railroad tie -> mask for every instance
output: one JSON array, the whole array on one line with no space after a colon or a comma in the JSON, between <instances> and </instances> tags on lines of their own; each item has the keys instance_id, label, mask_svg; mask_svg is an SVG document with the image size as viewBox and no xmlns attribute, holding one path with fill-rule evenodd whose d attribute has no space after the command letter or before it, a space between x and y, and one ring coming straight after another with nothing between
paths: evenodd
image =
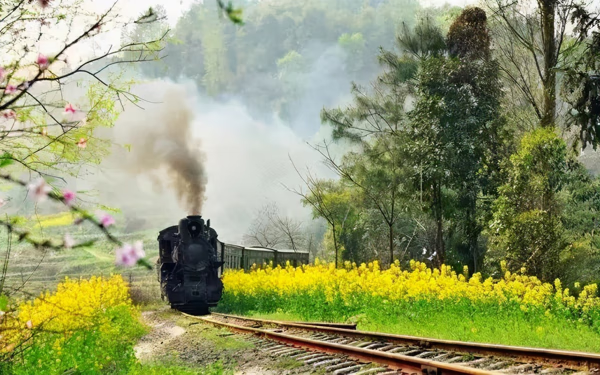
<instances>
[{"instance_id":1,"label":"railroad tie","mask_svg":"<svg viewBox=\"0 0 600 375\"><path fill-rule=\"evenodd\" d=\"M311 364L331 358L331 355L320 355L322 356L314 357L303 362L306 364Z\"/></svg>"},{"instance_id":2,"label":"railroad tie","mask_svg":"<svg viewBox=\"0 0 600 375\"><path fill-rule=\"evenodd\" d=\"M378 348L377 350L381 351L385 351L389 350L393 348L396 348L397 346L393 344L389 344L391 345L387 345L383 347Z\"/></svg>"},{"instance_id":3,"label":"railroad tie","mask_svg":"<svg viewBox=\"0 0 600 375\"><path fill-rule=\"evenodd\" d=\"M415 354L418 354L424 351L421 349L413 349L415 350L410 350L402 354L405 355L411 355L411 356Z\"/></svg>"},{"instance_id":4,"label":"railroad tie","mask_svg":"<svg viewBox=\"0 0 600 375\"><path fill-rule=\"evenodd\" d=\"M517 373L529 371L533 369L535 365L531 364L522 364L514 366L504 369L500 370L500 372L513 373Z\"/></svg>"},{"instance_id":5,"label":"railroad tie","mask_svg":"<svg viewBox=\"0 0 600 375\"><path fill-rule=\"evenodd\" d=\"M303 361L314 358L324 355L321 353L313 353L305 356L302 356L295 358L297 361Z\"/></svg>"},{"instance_id":6,"label":"railroad tie","mask_svg":"<svg viewBox=\"0 0 600 375\"><path fill-rule=\"evenodd\" d=\"M429 356L434 355L437 353L435 352L430 351L426 351L424 352L419 354L414 357L417 358L425 358Z\"/></svg>"},{"instance_id":7,"label":"railroad tie","mask_svg":"<svg viewBox=\"0 0 600 375\"><path fill-rule=\"evenodd\" d=\"M407 351L408 348L404 346L399 346L401 347L397 347L386 352L391 353L399 353L406 354L403 352Z\"/></svg>"},{"instance_id":8,"label":"railroad tie","mask_svg":"<svg viewBox=\"0 0 600 375\"><path fill-rule=\"evenodd\" d=\"M272 343L265 345L261 346L261 349L265 350L269 350L269 348L273 348L273 347L281 345L282 344L273 343Z\"/></svg>"},{"instance_id":9,"label":"railroad tie","mask_svg":"<svg viewBox=\"0 0 600 375\"><path fill-rule=\"evenodd\" d=\"M431 358L431 360L436 361L444 361L444 360L452 355L452 353L443 353L435 357Z\"/></svg>"},{"instance_id":10,"label":"railroad tie","mask_svg":"<svg viewBox=\"0 0 600 375\"><path fill-rule=\"evenodd\" d=\"M358 347L363 348L363 347L368 346L372 344L374 344L374 342L370 341L366 342L361 342L361 343L354 346Z\"/></svg>"},{"instance_id":11,"label":"railroad tie","mask_svg":"<svg viewBox=\"0 0 600 375\"><path fill-rule=\"evenodd\" d=\"M493 359L489 357L484 357L478 359L462 363L461 364L461 365L468 366L475 366L488 363L488 362L493 361Z\"/></svg>"},{"instance_id":12,"label":"railroad tie","mask_svg":"<svg viewBox=\"0 0 600 375\"><path fill-rule=\"evenodd\" d=\"M285 354L298 351L298 349L293 347L286 346L285 348L272 352L271 354L280 356Z\"/></svg>"},{"instance_id":13,"label":"railroad tie","mask_svg":"<svg viewBox=\"0 0 600 375\"><path fill-rule=\"evenodd\" d=\"M369 345L363 348L366 349L371 349L373 350L381 347L388 346L384 343L374 343L370 345Z\"/></svg>"},{"instance_id":14,"label":"railroad tie","mask_svg":"<svg viewBox=\"0 0 600 375\"><path fill-rule=\"evenodd\" d=\"M293 356L298 355L302 353L306 353L303 350L299 349L295 349L295 350L287 352L280 353L279 355L284 357L288 357L292 358Z\"/></svg>"},{"instance_id":15,"label":"railroad tie","mask_svg":"<svg viewBox=\"0 0 600 375\"><path fill-rule=\"evenodd\" d=\"M494 363L489 365L484 368L487 370L497 370L512 364L512 362L508 361L499 361L501 362Z\"/></svg>"},{"instance_id":16,"label":"railroad tie","mask_svg":"<svg viewBox=\"0 0 600 375\"><path fill-rule=\"evenodd\" d=\"M339 358L335 358L333 359L327 360L319 362L313 364L314 367L318 367L326 365L332 365L337 364L343 360Z\"/></svg>"},{"instance_id":17,"label":"railroad tie","mask_svg":"<svg viewBox=\"0 0 600 375\"><path fill-rule=\"evenodd\" d=\"M445 362L448 363L455 363L460 361L464 359L464 356L456 356L452 358Z\"/></svg>"},{"instance_id":18,"label":"railroad tie","mask_svg":"<svg viewBox=\"0 0 600 375\"><path fill-rule=\"evenodd\" d=\"M349 361L341 363L326 367L325 371L333 371L335 370L344 368L355 365L356 363L354 362Z\"/></svg>"}]
</instances>

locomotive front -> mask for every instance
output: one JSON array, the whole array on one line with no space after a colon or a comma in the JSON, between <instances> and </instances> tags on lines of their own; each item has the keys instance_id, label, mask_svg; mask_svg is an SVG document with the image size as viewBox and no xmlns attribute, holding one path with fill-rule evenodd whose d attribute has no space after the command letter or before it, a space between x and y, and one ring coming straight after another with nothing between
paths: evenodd
<instances>
[{"instance_id":1,"label":"locomotive front","mask_svg":"<svg viewBox=\"0 0 600 375\"><path fill-rule=\"evenodd\" d=\"M210 227L210 219L205 223L201 216L192 215L180 220L179 225L167 228L160 232L158 237L160 254L158 260L162 295L166 297L173 308L183 311L199 314L207 314L209 306L216 306L222 295L223 285L218 275L218 269L223 263L218 261L216 250L217 246L217 232Z\"/></svg>"}]
</instances>

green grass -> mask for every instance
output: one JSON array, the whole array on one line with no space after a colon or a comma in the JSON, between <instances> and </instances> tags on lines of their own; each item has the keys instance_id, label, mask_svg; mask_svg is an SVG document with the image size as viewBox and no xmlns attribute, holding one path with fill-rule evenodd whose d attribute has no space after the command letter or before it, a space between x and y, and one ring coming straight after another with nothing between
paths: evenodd
<instances>
[{"instance_id":1,"label":"green grass","mask_svg":"<svg viewBox=\"0 0 600 375\"><path fill-rule=\"evenodd\" d=\"M235 373L231 370L225 369L221 363L217 361L217 363L201 368L193 368L177 364L168 364L163 363L159 364L139 364L130 370L129 375L229 375Z\"/></svg>"},{"instance_id":2,"label":"green grass","mask_svg":"<svg viewBox=\"0 0 600 375\"><path fill-rule=\"evenodd\" d=\"M303 363L291 358L285 357L285 358L279 359L272 365L269 367L276 370L290 370L298 368L303 366Z\"/></svg>"},{"instance_id":3,"label":"green grass","mask_svg":"<svg viewBox=\"0 0 600 375\"><path fill-rule=\"evenodd\" d=\"M477 309L462 303L431 303L421 302L394 306L385 305L373 306L366 305L361 311L351 315L336 315L332 310L325 313L321 311L327 309L317 304L312 303L312 311L296 311L279 309L275 311L236 311L255 317L276 320L348 322L357 323L357 329L364 330L450 340L467 341L508 345L582 351L600 353L600 334L593 327L568 320L560 316L546 317L543 313L535 312L526 313L518 309L501 308L492 306L481 306ZM222 310L228 306L221 306Z\"/></svg>"}]
</instances>

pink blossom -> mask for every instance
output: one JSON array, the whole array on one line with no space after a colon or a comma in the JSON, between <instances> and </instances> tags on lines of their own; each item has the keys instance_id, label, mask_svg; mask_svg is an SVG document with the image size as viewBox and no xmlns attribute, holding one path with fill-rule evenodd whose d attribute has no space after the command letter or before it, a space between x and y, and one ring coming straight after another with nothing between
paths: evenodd
<instances>
[{"instance_id":1,"label":"pink blossom","mask_svg":"<svg viewBox=\"0 0 600 375\"><path fill-rule=\"evenodd\" d=\"M48 57L42 54L39 54L37 59L37 63L40 69L43 70L47 69L49 65L49 61Z\"/></svg>"},{"instance_id":2,"label":"pink blossom","mask_svg":"<svg viewBox=\"0 0 600 375\"><path fill-rule=\"evenodd\" d=\"M70 249L75 245L75 242L73 238L67 233L64 236L63 243L64 241L64 246L65 248Z\"/></svg>"},{"instance_id":3,"label":"pink blossom","mask_svg":"<svg viewBox=\"0 0 600 375\"><path fill-rule=\"evenodd\" d=\"M18 88L14 85L10 84L6 86L5 92L6 94L11 95L15 93L16 93L17 89Z\"/></svg>"},{"instance_id":4,"label":"pink blossom","mask_svg":"<svg viewBox=\"0 0 600 375\"><path fill-rule=\"evenodd\" d=\"M80 139L77 144L78 147L84 149L82 148L86 148L87 144L87 140L84 138L80 138Z\"/></svg>"},{"instance_id":5,"label":"pink blossom","mask_svg":"<svg viewBox=\"0 0 600 375\"><path fill-rule=\"evenodd\" d=\"M7 204L7 201L1 198L0 199L0 207L2 207Z\"/></svg>"},{"instance_id":6,"label":"pink blossom","mask_svg":"<svg viewBox=\"0 0 600 375\"><path fill-rule=\"evenodd\" d=\"M9 118L16 119L16 113L12 110L7 110L3 112L2 116L6 119L11 119Z\"/></svg>"},{"instance_id":7,"label":"pink blossom","mask_svg":"<svg viewBox=\"0 0 600 375\"><path fill-rule=\"evenodd\" d=\"M67 189L63 190L63 197L64 201L67 206L72 206L73 202L74 203L76 195L73 191L67 190L65 190Z\"/></svg>"},{"instance_id":8,"label":"pink blossom","mask_svg":"<svg viewBox=\"0 0 600 375\"><path fill-rule=\"evenodd\" d=\"M76 110L73 105L69 103L65 107L65 113L70 113L74 114L76 111Z\"/></svg>"},{"instance_id":9,"label":"pink blossom","mask_svg":"<svg viewBox=\"0 0 600 375\"><path fill-rule=\"evenodd\" d=\"M132 246L129 244L124 244L123 247L116 249L116 264L120 266L125 266L130 267L136 264L138 260L145 256L145 253L143 249L143 245L142 241L138 241Z\"/></svg>"},{"instance_id":10,"label":"pink blossom","mask_svg":"<svg viewBox=\"0 0 600 375\"><path fill-rule=\"evenodd\" d=\"M27 186L28 189L31 194L32 199L37 202L42 202L47 199L48 193L52 191L52 188L48 185L44 179L40 177L35 182L31 183Z\"/></svg>"},{"instance_id":11,"label":"pink blossom","mask_svg":"<svg viewBox=\"0 0 600 375\"><path fill-rule=\"evenodd\" d=\"M33 328L33 324L31 320L28 320L26 323L26 325L28 329L32 329Z\"/></svg>"},{"instance_id":12,"label":"pink blossom","mask_svg":"<svg viewBox=\"0 0 600 375\"><path fill-rule=\"evenodd\" d=\"M105 228L110 226L111 225L115 224L115 219L111 216L110 215L103 212L99 212L98 214L100 223Z\"/></svg>"}]
</instances>

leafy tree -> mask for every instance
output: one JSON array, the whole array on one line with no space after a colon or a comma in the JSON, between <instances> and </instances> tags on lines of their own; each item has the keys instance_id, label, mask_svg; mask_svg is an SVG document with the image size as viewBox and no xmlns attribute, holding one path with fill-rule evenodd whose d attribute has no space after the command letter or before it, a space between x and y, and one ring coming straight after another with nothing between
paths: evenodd
<instances>
[{"instance_id":1,"label":"leafy tree","mask_svg":"<svg viewBox=\"0 0 600 375\"><path fill-rule=\"evenodd\" d=\"M459 210L454 216L466 237L467 254L471 257L473 269L477 269L480 264L478 239L482 229L479 219L478 202L482 195L495 195L495 175L499 169L499 162L503 156L504 123L501 114L500 100L502 95L497 62L490 58L489 43L485 12L478 8L468 8L453 22L447 37L449 56L439 56L436 47L432 49L431 56L414 42L415 38L405 38L409 43L404 48L415 50L413 54L424 56L416 79L418 96L414 109L410 113L411 120L409 130L410 148L415 164L422 171L424 190L437 226L435 251L440 264L446 261L443 226L446 209L444 205L444 192L450 188L456 192Z\"/></svg>"},{"instance_id":2,"label":"leafy tree","mask_svg":"<svg viewBox=\"0 0 600 375\"><path fill-rule=\"evenodd\" d=\"M294 165L294 167L303 181L306 191L302 187L297 189L288 187L288 190L298 195L301 199L304 206L311 206L314 218L322 218L328 223L329 233L325 237L331 239L336 267L339 264L345 251L345 244L353 243L354 235L358 234L353 225L356 221L356 210L351 191L344 186L334 181L319 179L312 175L309 170L304 177Z\"/></svg>"},{"instance_id":3,"label":"leafy tree","mask_svg":"<svg viewBox=\"0 0 600 375\"><path fill-rule=\"evenodd\" d=\"M583 166L580 162L570 159L568 163L568 168L565 179L564 186L559 195L563 207L562 220L566 239L568 246L561 253L559 270L561 279L566 285L574 282L589 283L599 282L600 268L600 177L593 177Z\"/></svg>"},{"instance_id":4,"label":"leafy tree","mask_svg":"<svg viewBox=\"0 0 600 375\"><path fill-rule=\"evenodd\" d=\"M499 189L499 196L493 204L493 220L489 226L490 246L497 251L505 251L509 269L515 271L525 267L529 273L537 276L544 280L551 280L556 276L560 253L565 247L564 229L561 218L562 209L558 194L564 183L567 165L566 161L567 151L565 142L550 128L540 128L523 138L518 152L511 157L507 180Z\"/></svg>"}]
</instances>

